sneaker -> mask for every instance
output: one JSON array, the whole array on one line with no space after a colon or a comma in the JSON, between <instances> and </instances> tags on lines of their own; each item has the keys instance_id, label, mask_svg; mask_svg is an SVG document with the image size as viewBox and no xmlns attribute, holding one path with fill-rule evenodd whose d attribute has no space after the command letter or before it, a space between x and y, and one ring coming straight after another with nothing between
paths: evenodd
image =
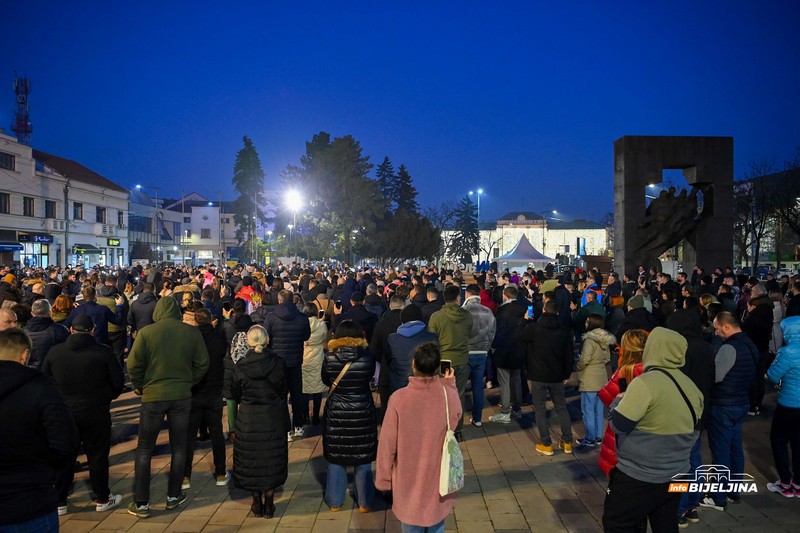
<instances>
[{"instance_id":1,"label":"sneaker","mask_svg":"<svg viewBox=\"0 0 800 533\"><path fill-rule=\"evenodd\" d=\"M96 512L104 512L112 509L118 506L121 502L124 497L120 494L111 494L107 502L103 503L99 502L96 503Z\"/></svg>"},{"instance_id":2,"label":"sneaker","mask_svg":"<svg viewBox=\"0 0 800 533\"><path fill-rule=\"evenodd\" d=\"M581 447L592 448L595 446L595 441L584 438L583 439L579 439L576 444L577 447Z\"/></svg>"},{"instance_id":3,"label":"sneaker","mask_svg":"<svg viewBox=\"0 0 800 533\"><path fill-rule=\"evenodd\" d=\"M793 489L794 489L796 493L800 493L800 484L795 483L794 480L792 480L791 485Z\"/></svg>"},{"instance_id":4,"label":"sneaker","mask_svg":"<svg viewBox=\"0 0 800 533\"><path fill-rule=\"evenodd\" d=\"M562 442L558 446L563 450L565 454L573 454L572 443Z\"/></svg>"},{"instance_id":5,"label":"sneaker","mask_svg":"<svg viewBox=\"0 0 800 533\"><path fill-rule=\"evenodd\" d=\"M596 439L595 442L596 445L601 446L603 441L602 437L601 439Z\"/></svg>"},{"instance_id":6,"label":"sneaker","mask_svg":"<svg viewBox=\"0 0 800 533\"><path fill-rule=\"evenodd\" d=\"M135 501L130 503L127 510L129 514L145 519L150 517L151 514L149 504L139 505L138 506Z\"/></svg>"},{"instance_id":7,"label":"sneaker","mask_svg":"<svg viewBox=\"0 0 800 533\"><path fill-rule=\"evenodd\" d=\"M536 444L535 447L535 451L547 456L551 456L555 454L554 453L552 445Z\"/></svg>"},{"instance_id":8,"label":"sneaker","mask_svg":"<svg viewBox=\"0 0 800 533\"><path fill-rule=\"evenodd\" d=\"M789 485L785 485L779 480L773 483L768 483L767 486L768 491L781 494L783 497L791 498L796 496L795 491L791 483Z\"/></svg>"},{"instance_id":9,"label":"sneaker","mask_svg":"<svg viewBox=\"0 0 800 533\"><path fill-rule=\"evenodd\" d=\"M703 497L703 498L700 502L700 506L702 507L724 512L726 510L727 504L717 504L712 497L707 495Z\"/></svg>"},{"instance_id":10,"label":"sneaker","mask_svg":"<svg viewBox=\"0 0 800 533\"><path fill-rule=\"evenodd\" d=\"M63 516L67 514L68 512L68 506L66 505L62 505L64 506L58 506L57 511L58 516Z\"/></svg>"},{"instance_id":11,"label":"sneaker","mask_svg":"<svg viewBox=\"0 0 800 533\"><path fill-rule=\"evenodd\" d=\"M301 427L295 427L292 436L294 438L302 438L304 434L304 429L301 425Z\"/></svg>"},{"instance_id":12,"label":"sneaker","mask_svg":"<svg viewBox=\"0 0 800 533\"><path fill-rule=\"evenodd\" d=\"M166 510L171 510L176 508L186 502L187 498L186 493L182 493L177 497L167 497L166 504Z\"/></svg>"},{"instance_id":13,"label":"sneaker","mask_svg":"<svg viewBox=\"0 0 800 533\"><path fill-rule=\"evenodd\" d=\"M491 389L493 388L493 384L491 380L487 380L486 383L485 388L487 389Z\"/></svg>"},{"instance_id":14,"label":"sneaker","mask_svg":"<svg viewBox=\"0 0 800 533\"><path fill-rule=\"evenodd\" d=\"M682 529L688 528L689 526L689 522L686 516L684 515L678 518L678 527Z\"/></svg>"},{"instance_id":15,"label":"sneaker","mask_svg":"<svg viewBox=\"0 0 800 533\"><path fill-rule=\"evenodd\" d=\"M190 489L191 486L190 481L190 477L184 477L181 485L181 489L183 490Z\"/></svg>"},{"instance_id":16,"label":"sneaker","mask_svg":"<svg viewBox=\"0 0 800 533\"><path fill-rule=\"evenodd\" d=\"M750 416L759 416L762 414L760 408L757 407L752 410L748 411L747 415L748 414Z\"/></svg>"},{"instance_id":17,"label":"sneaker","mask_svg":"<svg viewBox=\"0 0 800 533\"><path fill-rule=\"evenodd\" d=\"M225 474L217 475L213 476L215 477L215 485L219 487L222 487L227 486L229 479L229 474L227 471Z\"/></svg>"},{"instance_id":18,"label":"sneaker","mask_svg":"<svg viewBox=\"0 0 800 533\"><path fill-rule=\"evenodd\" d=\"M482 426L482 422L481 421L477 421L471 418L470 421L471 424L476 427L480 427Z\"/></svg>"},{"instance_id":19,"label":"sneaker","mask_svg":"<svg viewBox=\"0 0 800 533\"><path fill-rule=\"evenodd\" d=\"M371 509L367 506L359 506L358 510L360 514L361 513L370 513Z\"/></svg>"},{"instance_id":20,"label":"sneaker","mask_svg":"<svg viewBox=\"0 0 800 533\"><path fill-rule=\"evenodd\" d=\"M512 419L517 420L521 420L523 417L521 410L516 410L518 411L512 411L511 415L510 415Z\"/></svg>"},{"instance_id":21,"label":"sneaker","mask_svg":"<svg viewBox=\"0 0 800 533\"><path fill-rule=\"evenodd\" d=\"M292 441L293 443L293 438L292 436L293 432L291 431L290 430L287 434L287 442L291 443Z\"/></svg>"},{"instance_id":22,"label":"sneaker","mask_svg":"<svg viewBox=\"0 0 800 533\"><path fill-rule=\"evenodd\" d=\"M691 509L682 515L686 518L689 523L699 523L700 521L699 513L698 513L697 509Z\"/></svg>"},{"instance_id":23,"label":"sneaker","mask_svg":"<svg viewBox=\"0 0 800 533\"><path fill-rule=\"evenodd\" d=\"M499 423L506 424L510 423L511 419L510 413L498 413L489 417L489 421Z\"/></svg>"}]
</instances>

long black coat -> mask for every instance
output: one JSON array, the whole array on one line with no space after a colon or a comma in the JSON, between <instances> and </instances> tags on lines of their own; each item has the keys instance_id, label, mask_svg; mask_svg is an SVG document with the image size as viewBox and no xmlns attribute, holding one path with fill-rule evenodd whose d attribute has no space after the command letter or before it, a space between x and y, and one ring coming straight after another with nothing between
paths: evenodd
<instances>
[{"instance_id":1,"label":"long black coat","mask_svg":"<svg viewBox=\"0 0 800 533\"><path fill-rule=\"evenodd\" d=\"M269 352L257 353L252 350L234 366L233 396L240 404L235 429L236 439L234 443L234 481L237 487L250 491L267 491L283 485L288 477L288 446L286 434L289 423L287 401L288 390L285 361Z\"/></svg>"},{"instance_id":2,"label":"long black coat","mask_svg":"<svg viewBox=\"0 0 800 533\"><path fill-rule=\"evenodd\" d=\"M493 352L493 363L497 368L510 369L521 369L525 365L527 349L524 343L516 339L516 334L520 327L520 322L526 312L526 307L518 301L512 301L501 306L496 312L496 333L492 344Z\"/></svg>"},{"instance_id":3,"label":"long black coat","mask_svg":"<svg viewBox=\"0 0 800 533\"><path fill-rule=\"evenodd\" d=\"M347 362L353 362L333 393L327 399L324 414L323 448L325 459L330 463L340 465L358 465L367 464L375 460L377 449L377 428L375 408L369 384L375 369L374 357L367 349L366 339L345 337L331 340L323 362L322 381L329 386L333 383Z\"/></svg>"}]
</instances>

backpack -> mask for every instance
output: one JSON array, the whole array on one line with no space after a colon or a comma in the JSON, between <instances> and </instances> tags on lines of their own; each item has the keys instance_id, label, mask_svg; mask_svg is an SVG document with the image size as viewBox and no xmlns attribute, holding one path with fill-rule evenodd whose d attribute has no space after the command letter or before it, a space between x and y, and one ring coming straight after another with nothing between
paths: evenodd
<instances>
[{"instance_id":1,"label":"backpack","mask_svg":"<svg viewBox=\"0 0 800 533\"><path fill-rule=\"evenodd\" d=\"M247 342L247 332L238 332L233 337L230 350L231 358L235 364L246 355L250 348Z\"/></svg>"}]
</instances>

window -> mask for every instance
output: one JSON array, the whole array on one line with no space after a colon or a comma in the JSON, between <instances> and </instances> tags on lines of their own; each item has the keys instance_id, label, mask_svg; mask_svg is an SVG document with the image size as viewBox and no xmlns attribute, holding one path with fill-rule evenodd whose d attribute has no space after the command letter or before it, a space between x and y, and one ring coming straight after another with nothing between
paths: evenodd
<instances>
[{"instance_id":1,"label":"window","mask_svg":"<svg viewBox=\"0 0 800 533\"><path fill-rule=\"evenodd\" d=\"M117 214L118 214L117 219L117 224L120 228L124 228L125 226L125 215L124 211L120 210L119 210Z\"/></svg>"},{"instance_id":2,"label":"window","mask_svg":"<svg viewBox=\"0 0 800 533\"><path fill-rule=\"evenodd\" d=\"M201 238L204 239L210 239L211 237L211 230L209 229L201 229Z\"/></svg>"},{"instance_id":3,"label":"window","mask_svg":"<svg viewBox=\"0 0 800 533\"><path fill-rule=\"evenodd\" d=\"M105 224L106 222L106 208L101 206L96 206L96 222Z\"/></svg>"},{"instance_id":4,"label":"window","mask_svg":"<svg viewBox=\"0 0 800 533\"><path fill-rule=\"evenodd\" d=\"M51 200L45 200L45 218L52 219L56 218L56 202Z\"/></svg>"},{"instance_id":5,"label":"window","mask_svg":"<svg viewBox=\"0 0 800 533\"><path fill-rule=\"evenodd\" d=\"M26 216L31 217L35 216L35 211L34 198L30 197L23 197L23 215Z\"/></svg>"},{"instance_id":6,"label":"window","mask_svg":"<svg viewBox=\"0 0 800 533\"><path fill-rule=\"evenodd\" d=\"M5 214L10 214L10 197L9 193L0 193L0 213Z\"/></svg>"},{"instance_id":7,"label":"window","mask_svg":"<svg viewBox=\"0 0 800 533\"><path fill-rule=\"evenodd\" d=\"M223 224L229 224L230 222L230 218L226 218L228 217L224 218L223 219Z\"/></svg>"},{"instance_id":8,"label":"window","mask_svg":"<svg viewBox=\"0 0 800 533\"><path fill-rule=\"evenodd\" d=\"M187 229L186 232L186 237L187 239L191 239L192 236L191 229Z\"/></svg>"},{"instance_id":9,"label":"window","mask_svg":"<svg viewBox=\"0 0 800 533\"><path fill-rule=\"evenodd\" d=\"M186 223L191 223L191 217L185 217L187 216L183 217L183 222Z\"/></svg>"},{"instance_id":10,"label":"window","mask_svg":"<svg viewBox=\"0 0 800 533\"><path fill-rule=\"evenodd\" d=\"M15 170L15 156L11 154L0 152L0 168L11 170Z\"/></svg>"},{"instance_id":11,"label":"window","mask_svg":"<svg viewBox=\"0 0 800 533\"><path fill-rule=\"evenodd\" d=\"M73 219L76 220L83 220L83 207L82 203L74 202L73 207Z\"/></svg>"}]
</instances>

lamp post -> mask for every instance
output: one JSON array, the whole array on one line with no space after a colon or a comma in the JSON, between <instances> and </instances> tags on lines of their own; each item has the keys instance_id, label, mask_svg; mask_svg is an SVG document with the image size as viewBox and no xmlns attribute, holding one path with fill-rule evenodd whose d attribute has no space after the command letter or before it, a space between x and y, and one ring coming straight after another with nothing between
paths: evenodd
<instances>
[{"instance_id":1,"label":"lamp post","mask_svg":"<svg viewBox=\"0 0 800 533\"><path fill-rule=\"evenodd\" d=\"M480 204L481 196L484 192L482 188L480 188L476 190L478 191L469 191L469 196L476 195L477 197L477 215L478 227L480 230Z\"/></svg>"},{"instance_id":2,"label":"lamp post","mask_svg":"<svg viewBox=\"0 0 800 533\"><path fill-rule=\"evenodd\" d=\"M134 186L137 190L152 189L155 191L154 216L153 220L154 224L155 234L156 235L155 239L157 247L157 252L160 251L160 233L158 225L159 204L159 200L158 200L160 188L159 186L143 185L138 184ZM158 259L158 252L157 254L157 261Z\"/></svg>"},{"instance_id":3,"label":"lamp post","mask_svg":"<svg viewBox=\"0 0 800 533\"><path fill-rule=\"evenodd\" d=\"M545 251L546 243L547 216L547 212L542 212L542 254L546 255ZM554 215L559 213L555 210L550 211Z\"/></svg>"},{"instance_id":4,"label":"lamp post","mask_svg":"<svg viewBox=\"0 0 800 533\"><path fill-rule=\"evenodd\" d=\"M268 251L270 263L272 262L271 250L271 246L272 234L273 234L272 230L268 230L266 233L268 237Z\"/></svg>"}]
</instances>

